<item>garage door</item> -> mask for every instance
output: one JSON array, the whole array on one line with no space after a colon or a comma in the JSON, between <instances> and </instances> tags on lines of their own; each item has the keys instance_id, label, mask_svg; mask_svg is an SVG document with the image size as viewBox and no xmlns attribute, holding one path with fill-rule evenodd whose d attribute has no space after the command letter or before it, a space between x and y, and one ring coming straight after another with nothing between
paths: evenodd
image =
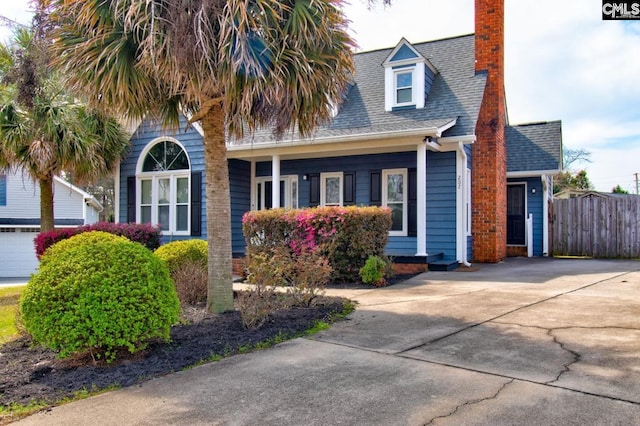
<instances>
[{"instance_id":1,"label":"garage door","mask_svg":"<svg viewBox=\"0 0 640 426\"><path fill-rule=\"evenodd\" d=\"M39 228L0 228L0 277L29 277L31 273L35 272L38 265L38 261L36 257L33 241L39 231Z\"/></svg>"}]
</instances>

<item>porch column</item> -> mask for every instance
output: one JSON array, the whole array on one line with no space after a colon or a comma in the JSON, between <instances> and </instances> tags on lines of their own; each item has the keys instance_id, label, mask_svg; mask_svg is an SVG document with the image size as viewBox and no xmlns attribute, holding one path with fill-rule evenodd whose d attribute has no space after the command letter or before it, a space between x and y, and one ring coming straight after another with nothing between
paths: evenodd
<instances>
[{"instance_id":1,"label":"porch column","mask_svg":"<svg viewBox=\"0 0 640 426\"><path fill-rule=\"evenodd\" d=\"M417 184L416 188L417 192L417 196L416 200L417 204L417 251L416 256L427 256L426 245L426 181L427 163L426 159L427 151L426 143L420 142L417 148L417 168L416 172L417 178Z\"/></svg>"},{"instance_id":2,"label":"porch column","mask_svg":"<svg viewBox=\"0 0 640 426\"><path fill-rule=\"evenodd\" d=\"M272 158L272 208L278 208L281 206L280 199L280 155L273 155Z\"/></svg>"}]
</instances>

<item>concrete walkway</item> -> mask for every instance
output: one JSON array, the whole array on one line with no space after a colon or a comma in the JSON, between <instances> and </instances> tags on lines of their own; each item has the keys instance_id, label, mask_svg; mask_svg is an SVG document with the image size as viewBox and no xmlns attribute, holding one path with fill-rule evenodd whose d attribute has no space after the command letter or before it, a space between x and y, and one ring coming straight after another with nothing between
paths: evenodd
<instances>
[{"instance_id":1,"label":"concrete walkway","mask_svg":"<svg viewBox=\"0 0 640 426\"><path fill-rule=\"evenodd\" d=\"M182 424L187 425L635 425L640 424L640 262L628 261L537 259L511 259L500 264L475 266L466 271L425 273L404 283L381 289L363 290L331 290L331 294L353 298L359 302L358 310L346 320L310 339L298 338L267 350L237 356L52 409L19 422L24 425L55 424L130 425Z\"/></svg>"}]
</instances>

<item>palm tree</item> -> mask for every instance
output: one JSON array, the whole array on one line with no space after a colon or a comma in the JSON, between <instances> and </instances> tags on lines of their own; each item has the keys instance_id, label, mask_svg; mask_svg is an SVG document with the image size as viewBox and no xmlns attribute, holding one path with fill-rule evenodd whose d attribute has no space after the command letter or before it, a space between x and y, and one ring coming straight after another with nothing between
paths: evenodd
<instances>
[{"instance_id":1,"label":"palm tree","mask_svg":"<svg viewBox=\"0 0 640 426\"><path fill-rule=\"evenodd\" d=\"M320 123L330 118L331 105L337 103L344 91L352 69L352 41L346 31L347 23L340 8L342 0L52 0L49 11L56 27L58 62L64 66L71 86L88 95L97 105L137 118L152 114L168 125L177 126L181 111L191 117L190 122L200 121L204 135L209 265L208 309L215 312L233 310L230 199L226 143L229 137L240 138L259 127L271 127L278 136L294 128L302 135L307 135Z\"/></svg>"},{"instance_id":2,"label":"palm tree","mask_svg":"<svg viewBox=\"0 0 640 426\"><path fill-rule=\"evenodd\" d=\"M0 44L0 169L23 170L40 186L41 231L54 230L54 176L65 172L73 176L74 180L79 183L92 181L111 172L114 165L126 154L128 139L122 128L115 119L81 104L64 89L59 78L47 64L47 47L33 29L21 28L16 30L14 40L6 44Z\"/></svg>"}]
</instances>

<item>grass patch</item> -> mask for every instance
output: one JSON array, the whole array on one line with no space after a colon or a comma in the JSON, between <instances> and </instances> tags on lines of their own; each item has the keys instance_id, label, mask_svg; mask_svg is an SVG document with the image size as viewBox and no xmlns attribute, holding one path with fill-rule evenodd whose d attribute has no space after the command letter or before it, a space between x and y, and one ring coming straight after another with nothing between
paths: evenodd
<instances>
[{"instance_id":1,"label":"grass patch","mask_svg":"<svg viewBox=\"0 0 640 426\"><path fill-rule=\"evenodd\" d=\"M0 288L0 345L10 340L16 336L18 332L15 326L15 317L18 310L18 304L20 296L25 286L14 286L8 287Z\"/></svg>"}]
</instances>

